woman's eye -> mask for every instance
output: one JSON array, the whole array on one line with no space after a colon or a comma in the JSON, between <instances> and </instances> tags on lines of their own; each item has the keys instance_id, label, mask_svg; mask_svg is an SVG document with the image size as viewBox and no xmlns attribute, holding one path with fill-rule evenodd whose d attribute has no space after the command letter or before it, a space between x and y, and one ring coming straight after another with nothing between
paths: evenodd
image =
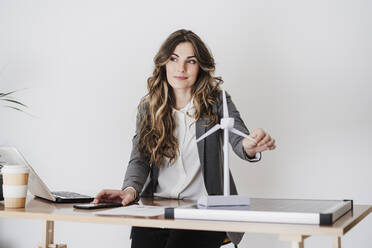
<instances>
[{"instance_id":1,"label":"woman's eye","mask_svg":"<svg viewBox=\"0 0 372 248\"><path fill-rule=\"evenodd\" d=\"M191 64L196 64L196 61L194 60L189 60L188 62Z\"/></svg>"},{"instance_id":2,"label":"woman's eye","mask_svg":"<svg viewBox=\"0 0 372 248\"><path fill-rule=\"evenodd\" d=\"M170 60L174 62L177 61L177 58L173 57L171 57Z\"/></svg>"}]
</instances>

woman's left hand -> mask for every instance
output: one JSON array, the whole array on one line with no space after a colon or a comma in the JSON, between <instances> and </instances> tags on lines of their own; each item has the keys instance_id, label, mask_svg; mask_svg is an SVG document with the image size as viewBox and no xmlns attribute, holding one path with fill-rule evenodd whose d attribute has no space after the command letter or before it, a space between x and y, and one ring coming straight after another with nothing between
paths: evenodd
<instances>
[{"instance_id":1,"label":"woman's left hand","mask_svg":"<svg viewBox=\"0 0 372 248\"><path fill-rule=\"evenodd\" d=\"M258 128L258 129L254 130L249 136L253 138L256 142L252 141L247 138L244 138L242 142L245 151L249 157L255 157L255 153L262 152L266 150L272 150L276 148L275 141L271 136L262 129Z\"/></svg>"}]
</instances>

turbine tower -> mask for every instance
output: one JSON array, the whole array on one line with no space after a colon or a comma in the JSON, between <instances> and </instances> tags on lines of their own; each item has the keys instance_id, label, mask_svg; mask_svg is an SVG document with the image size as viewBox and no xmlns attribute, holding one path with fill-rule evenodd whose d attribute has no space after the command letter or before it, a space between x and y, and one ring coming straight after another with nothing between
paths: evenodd
<instances>
[{"instance_id":1,"label":"turbine tower","mask_svg":"<svg viewBox=\"0 0 372 248\"><path fill-rule=\"evenodd\" d=\"M198 201L198 205L205 207L220 206L233 206L242 205L242 206L250 204L250 198L246 196L230 195L230 188L229 165L229 132L232 132L238 135L246 138L255 142L256 142L253 138L234 128L234 118L229 117L228 109L227 105L226 94L224 90L222 90L223 98L223 117L220 122L220 124L217 124L196 140L198 142L212 134L221 128L224 132L224 137L223 135L224 143L224 195L220 195L202 196Z\"/></svg>"}]
</instances>

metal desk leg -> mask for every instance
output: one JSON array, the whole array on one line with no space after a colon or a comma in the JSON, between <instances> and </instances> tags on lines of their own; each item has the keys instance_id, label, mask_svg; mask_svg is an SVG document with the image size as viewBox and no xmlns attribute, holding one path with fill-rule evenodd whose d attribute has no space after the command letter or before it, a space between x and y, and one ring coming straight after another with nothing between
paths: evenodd
<instances>
[{"instance_id":1,"label":"metal desk leg","mask_svg":"<svg viewBox=\"0 0 372 248\"><path fill-rule=\"evenodd\" d=\"M42 244L37 247L40 248L66 248L68 247L64 244L54 244L54 221L52 221L46 220L43 227L43 237Z\"/></svg>"},{"instance_id":2,"label":"metal desk leg","mask_svg":"<svg viewBox=\"0 0 372 248\"><path fill-rule=\"evenodd\" d=\"M281 234L279 238L280 240L284 241L288 241L292 243L292 248L304 248L304 239L310 236L302 235L295 235Z\"/></svg>"},{"instance_id":3,"label":"metal desk leg","mask_svg":"<svg viewBox=\"0 0 372 248\"><path fill-rule=\"evenodd\" d=\"M336 248L341 248L341 237L339 236L335 236L337 237L334 237L333 243L333 247Z\"/></svg>"}]
</instances>

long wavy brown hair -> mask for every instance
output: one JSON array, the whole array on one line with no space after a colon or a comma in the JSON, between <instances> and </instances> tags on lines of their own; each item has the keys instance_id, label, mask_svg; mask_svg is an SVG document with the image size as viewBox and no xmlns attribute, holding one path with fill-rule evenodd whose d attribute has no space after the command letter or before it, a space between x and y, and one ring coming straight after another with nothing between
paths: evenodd
<instances>
[{"instance_id":1,"label":"long wavy brown hair","mask_svg":"<svg viewBox=\"0 0 372 248\"><path fill-rule=\"evenodd\" d=\"M167 80L166 73L166 65L178 44L189 41L192 45L199 65L199 72L195 83L192 88L193 103L195 108L195 112L192 117L197 120L202 118L209 120L208 125L214 124L218 122L218 114L213 112L213 106L218 101L219 85L223 82L221 77L214 77L215 66L215 62L211 53L201 39L192 31L181 29L171 34L162 45L154 58L155 67L152 76L148 78L147 83L148 92L143 98L138 106L139 112L145 112L140 121L139 138L138 149L141 155L149 159L150 165L155 165L160 167L165 157L171 162L177 158L179 145L176 138L173 134L175 127L175 122L172 116L172 108L175 103L173 91Z\"/></svg>"}]
</instances>

